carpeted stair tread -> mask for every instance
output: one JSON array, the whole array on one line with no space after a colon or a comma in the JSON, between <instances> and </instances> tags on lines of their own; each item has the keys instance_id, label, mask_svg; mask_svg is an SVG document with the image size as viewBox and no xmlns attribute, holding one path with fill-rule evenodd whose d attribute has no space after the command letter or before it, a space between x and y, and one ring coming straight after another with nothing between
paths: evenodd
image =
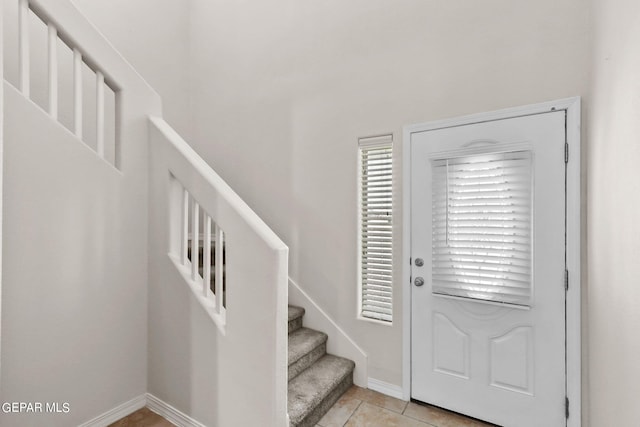
<instances>
[{"instance_id":1,"label":"carpeted stair tread","mask_svg":"<svg viewBox=\"0 0 640 427\"><path fill-rule=\"evenodd\" d=\"M327 341L327 335L324 333L303 327L289 335L288 362L289 366L294 363L314 349Z\"/></svg>"},{"instance_id":2,"label":"carpeted stair tread","mask_svg":"<svg viewBox=\"0 0 640 427\"><path fill-rule=\"evenodd\" d=\"M305 310L304 308L290 305L288 307L288 320L290 321L301 317L305 314Z\"/></svg>"},{"instance_id":3,"label":"carpeted stair tread","mask_svg":"<svg viewBox=\"0 0 640 427\"><path fill-rule=\"evenodd\" d=\"M303 327L289 334L288 349L288 379L290 380L306 369L326 353L326 348L327 334Z\"/></svg>"},{"instance_id":4,"label":"carpeted stair tread","mask_svg":"<svg viewBox=\"0 0 640 427\"><path fill-rule=\"evenodd\" d=\"M304 308L288 305L288 333L290 334L295 331L301 328L303 323L302 318L305 313Z\"/></svg>"},{"instance_id":5,"label":"carpeted stair tread","mask_svg":"<svg viewBox=\"0 0 640 427\"><path fill-rule=\"evenodd\" d=\"M328 409L352 383L352 375L355 365L353 361L327 354L290 381L288 387L288 408L291 426L300 427L314 425L324 414Z\"/></svg>"}]
</instances>

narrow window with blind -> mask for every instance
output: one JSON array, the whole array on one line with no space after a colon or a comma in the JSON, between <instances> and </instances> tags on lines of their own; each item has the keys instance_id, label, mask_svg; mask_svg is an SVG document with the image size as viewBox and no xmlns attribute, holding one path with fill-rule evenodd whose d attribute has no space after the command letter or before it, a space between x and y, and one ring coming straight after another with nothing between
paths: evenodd
<instances>
[{"instance_id":1,"label":"narrow window with blind","mask_svg":"<svg viewBox=\"0 0 640 427\"><path fill-rule=\"evenodd\" d=\"M392 135L359 139L360 193L360 225L359 229L360 239L360 313L361 317L387 322L392 322L392 227L393 223L392 208Z\"/></svg>"},{"instance_id":2,"label":"narrow window with blind","mask_svg":"<svg viewBox=\"0 0 640 427\"><path fill-rule=\"evenodd\" d=\"M529 306L531 294L532 246L532 216L532 156L530 151L510 152L467 156L432 160L432 229L433 241L432 264L432 293L437 294L525 306Z\"/></svg>"}]
</instances>

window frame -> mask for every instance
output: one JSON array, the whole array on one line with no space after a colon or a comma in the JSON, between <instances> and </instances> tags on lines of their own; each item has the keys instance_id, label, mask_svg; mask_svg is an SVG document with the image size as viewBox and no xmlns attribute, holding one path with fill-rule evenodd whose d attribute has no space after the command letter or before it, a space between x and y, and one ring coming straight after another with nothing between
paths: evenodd
<instances>
[{"instance_id":1,"label":"window frame","mask_svg":"<svg viewBox=\"0 0 640 427\"><path fill-rule=\"evenodd\" d=\"M395 213L394 174L395 176L394 142L393 133L360 138L359 137L357 149L357 246L357 318L361 320L389 326L393 326L394 309L393 311L394 299L394 257L395 253L394 248L395 241L393 228L394 229L396 223L394 219ZM363 209L364 205L363 200L364 193L363 182L363 152L369 150L382 148L386 148L391 150L391 170L389 179L391 202L391 222L390 226L391 234L391 251L388 257L391 268L390 276L388 285L391 299L389 319L380 318L368 316L364 314L364 281L363 270L364 254L365 250L363 236Z\"/></svg>"}]
</instances>

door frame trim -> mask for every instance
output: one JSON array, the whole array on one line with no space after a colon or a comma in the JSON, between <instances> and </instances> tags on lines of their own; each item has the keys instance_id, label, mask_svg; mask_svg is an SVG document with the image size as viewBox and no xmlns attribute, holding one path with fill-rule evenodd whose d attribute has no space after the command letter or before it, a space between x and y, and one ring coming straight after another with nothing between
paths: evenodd
<instances>
[{"instance_id":1,"label":"door frame trim","mask_svg":"<svg viewBox=\"0 0 640 427\"><path fill-rule=\"evenodd\" d=\"M403 333L402 380L403 398L409 401L411 397L411 298L410 265L407 261L411 255L411 238L410 234L411 216L410 209L411 185L411 171L410 142L413 133L531 115L555 111L566 111L566 139L569 149L569 161L567 165L566 204L566 262L569 275L569 287L566 296L566 377L567 397L571 403L566 427L577 427L581 426L582 410L581 398L582 394L581 310L582 264L582 221L581 198L582 194L581 173L581 97L573 97L549 102L517 107L412 125L403 127L402 155L402 263L402 314Z\"/></svg>"},{"instance_id":2,"label":"door frame trim","mask_svg":"<svg viewBox=\"0 0 640 427\"><path fill-rule=\"evenodd\" d=\"M0 31L0 373L1 375L2 357L1 335L2 327L2 259L2 244L3 218L2 214L3 210L3 199L4 153L4 87L5 83L4 76L4 40L3 31ZM0 2L0 16L4 16L4 2Z\"/></svg>"}]
</instances>

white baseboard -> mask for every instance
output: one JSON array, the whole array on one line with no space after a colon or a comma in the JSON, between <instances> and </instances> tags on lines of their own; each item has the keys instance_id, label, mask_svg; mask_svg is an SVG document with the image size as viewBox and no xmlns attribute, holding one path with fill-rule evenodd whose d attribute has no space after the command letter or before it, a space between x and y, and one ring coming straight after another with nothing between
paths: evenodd
<instances>
[{"instance_id":1,"label":"white baseboard","mask_svg":"<svg viewBox=\"0 0 640 427\"><path fill-rule=\"evenodd\" d=\"M399 399L404 400L403 389L401 386L396 385L384 382L373 378L368 378L368 388L374 391Z\"/></svg>"},{"instance_id":2,"label":"white baseboard","mask_svg":"<svg viewBox=\"0 0 640 427\"><path fill-rule=\"evenodd\" d=\"M78 426L79 427L105 427L121 419L146 406L152 411L162 416L174 424L179 427L206 427L205 425L197 421L170 405L149 393L148 393L137 397L116 407L93 419Z\"/></svg>"},{"instance_id":3,"label":"white baseboard","mask_svg":"<svg viewBox=\"0 0 640 427\"><path fill-rule=\"evenodd\" d=\"M140 395L92 419L78 426L79 427L105 427L119 420L144 407L147 403L147 399L145 395Z\"/></svg>"},{"instance_id":4,"label":"white baseboard","mask_svg":"<svg viewBox=\"0 0 640 427\"><path fill-rule=\"evenodd\" d=\"M174 424L179 427L206 427L206 426L180 411L172 406L149 393L146 394L146 405L149 409L165 418Z\"/></svg>"}]
</instances>

